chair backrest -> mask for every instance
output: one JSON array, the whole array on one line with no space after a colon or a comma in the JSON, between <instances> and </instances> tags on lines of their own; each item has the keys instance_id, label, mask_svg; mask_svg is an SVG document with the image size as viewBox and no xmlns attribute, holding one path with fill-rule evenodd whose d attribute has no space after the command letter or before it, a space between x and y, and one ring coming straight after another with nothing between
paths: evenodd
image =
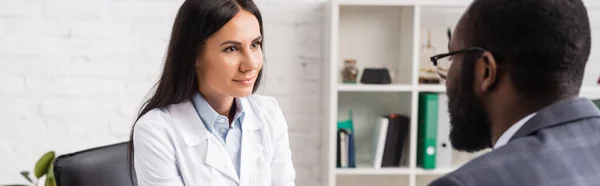
<instances>
[{"instance_id":1,"label":"chair backrest","mask_svg":"<svg viewBox=\"0 0 600 186\"><path fill-rule=\"evenodd\" d=\"M54 164L54 170L57 186L132 186L136 185L135 172L129 169L128 158L128 141L120 143L94 148L68 154L62 155L56 158Z\"/></svg>"}]
</instances>

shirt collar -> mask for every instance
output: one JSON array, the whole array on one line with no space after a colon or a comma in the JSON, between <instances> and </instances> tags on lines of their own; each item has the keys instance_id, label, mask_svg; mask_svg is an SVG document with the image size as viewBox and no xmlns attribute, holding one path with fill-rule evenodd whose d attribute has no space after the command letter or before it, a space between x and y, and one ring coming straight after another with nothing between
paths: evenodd
<instances>
[{"instance_id":1,"label":"shirt collar","mask_svg":"<svg viewBox=\"0 0 600 186\"><path fill-rule=\"evenodd\" d=\"M493 148L496 149L505 145L520 128L528 121L534 116L537 114L535 112L523 118L516 123L514 124L505 131L495 143Z\"/></svg>"},{"instance_id":2,"label":"shirt collar","mask_svg":"<svg viewBox=\"0 0 600 186\"><path fill-rule=\"evenodd\" d=\"M203 123L210 132L214 132L214 125L218 124L218 120L222 119L226 119L228 117L219 114L212 108L199 92L196 92L192 98L192 102L196 111ZM235 98L234 101L236 105L236 109L234 117L234 121L239 120L240 126L245 116L244 109L238 98ZM235 122L232 126L236 127Z\"/></svg>"}]
</instances>

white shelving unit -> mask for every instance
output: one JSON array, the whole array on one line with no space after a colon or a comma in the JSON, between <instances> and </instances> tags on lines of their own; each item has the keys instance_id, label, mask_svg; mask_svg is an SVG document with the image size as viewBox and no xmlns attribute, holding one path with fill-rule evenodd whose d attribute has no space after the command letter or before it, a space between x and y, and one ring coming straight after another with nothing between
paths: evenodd
<instances>
[{"instance_id":1,"label":"white shelving unit","mask_svg":"<svg viewBox=\"0 0 600 186\"><path fill-rule=\"evenodd\" d=\"M427 58L433 54L421 54L421 48L425 42L427 30L431 30L432 43L436 48L436 53L447 52L447 28L453 29L459 18L471 1L467 0L331 0L327 5L325 16L326 31L325 42L326 64L323 71L325 73L323 103L325 113L323 147L323 182L325 186L392 185L423 186L438 177L450 172L477 155L473 155L455 152L452 156L456 167L425 170L416 166L416 156L418 95L422 92L436 92L445 95L445 85L441 84L430 85L418 83L419 69L425 67L433 67ZM391 112L399 113L410 117L408 162L404 167L375 169L370 165L372 130L377 116ZM347 119L349 109L352 109L356 139L356 152L357 168L336 168L336 122ZM385 85L341 84L341 73L344 59L355 59L360 72L359 79L363 69L369 67L385 67L390 70L392 84ZM582 95L600 98L600 86L586 85L582 87ZM600 4L593 1L587 1L589 10L600 10ZM600 49L595 55L600 59Z\"/></svg>"}]
</instances>

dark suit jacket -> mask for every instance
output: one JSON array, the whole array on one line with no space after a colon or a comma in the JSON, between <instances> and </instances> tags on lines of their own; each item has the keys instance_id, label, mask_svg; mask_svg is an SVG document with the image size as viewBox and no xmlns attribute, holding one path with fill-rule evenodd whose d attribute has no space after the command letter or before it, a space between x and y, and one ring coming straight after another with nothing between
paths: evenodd
<instances>
[{"instance_id":1,"label":"dark suit jacket","mask_svg":"<svg viewBox=\"0 0 600 186\"><path fill-rule=\"evenodd\" d=\"M455 171L432 182L429 186L573 186L600 186L600 111L590 100L582 98L565 100L542 109L519 129L506 145L485 154L474 159Z\"/></svg>"}]
</instances>

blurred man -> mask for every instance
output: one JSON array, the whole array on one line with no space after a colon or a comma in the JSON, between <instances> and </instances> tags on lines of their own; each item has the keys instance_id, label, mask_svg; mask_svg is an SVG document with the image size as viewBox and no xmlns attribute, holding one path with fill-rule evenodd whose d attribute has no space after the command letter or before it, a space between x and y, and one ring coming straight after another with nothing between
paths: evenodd
<instances>
[{"instance_id":1,"label":"blurred man","mask_svg":"<svg viewBox=\"0 0 600 186\"><path fill-rule=\"evenodd\" d=\"M494 150L473 160L457 170L431 183L431 186L475 185L480 186L523 185L532 186L565 185L571 186L600 185L600 111L590 100L578 97L591 44L590 28L587 11L581 0L475 0L460 19L449 44L450 53L433 56L432 60L437 67L441 77L446 80L451 127L450 141L455 149L472 153L489 147Z\"/></svg>"}]
</instances>

